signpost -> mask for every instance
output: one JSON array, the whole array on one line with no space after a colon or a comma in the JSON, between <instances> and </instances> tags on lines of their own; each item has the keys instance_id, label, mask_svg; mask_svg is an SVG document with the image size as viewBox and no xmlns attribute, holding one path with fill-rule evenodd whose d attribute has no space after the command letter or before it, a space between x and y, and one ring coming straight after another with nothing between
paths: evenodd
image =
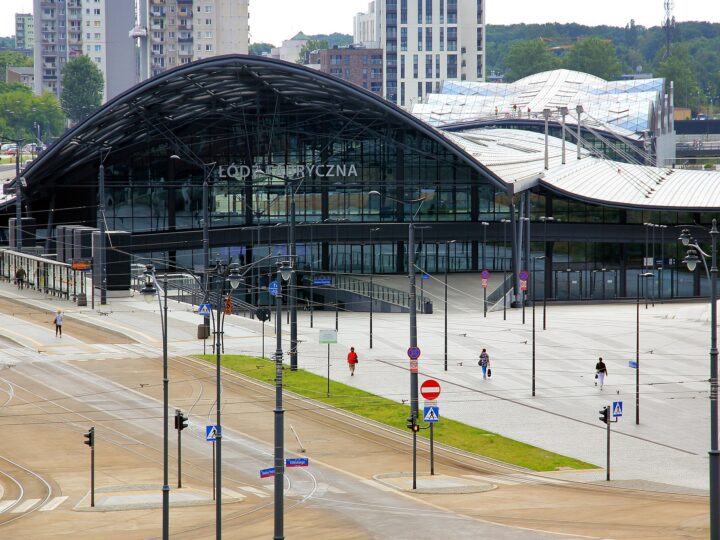
<instances>
[{"instance_id":1,"label":"signpost","mask_svg":"<svg viewBox=\"0 0 720 540\"><path fill-rule=\"evenodd\" d=\"M613 417L615 418L622 417L623 415L623 402L621 401L619 402L613 402L612 413Z\"/></svg>"},{"instance_id":2,"label":"signpost","mask_svg":"<svg viewBox=\"0 0 720 540\"><path fill-rule=\"evenodd\" d=\"M293 467L309 467L309 458L286 458L286 467L290 468Z\"/></svg>"},{"instance_id":3,"label":"signpost","mask_svg":"<svg viewBox=\"0 0 720 540\"><path fill-rule=\"evenodd\" d=\"M408 357L410 358L410 369L411 373L418 373L418 360L421 354L419 347L413 346L407 350Z\"/></svg>"},{"instance_id":4,"label":"signpost","mask_svg":"<svg viewBox=\"0 0 720 540\"><path fill-rule=\"evenodd\" d=\"M328 277L326 278L314 278L312 282L314 284L312 285L321 286L332 285L332 279Z\"/></svg>"},{"instance_id":5,"label":"signpost","mask_svg":"<svg viewBox=\"0 0 720 540\"><path fill-rule=\"evenodd\" d=\"M217 437L220 432L219 426L215 425L206 425L206 442L216 442Z\"/></svg>"},{"instance_id":6,"label":"signpost","mask_svg":"<svg viewBox=\"0 0 720 540\"><path fill-rule=\"evenodd\" d=\"M337 344L337 330L333 329L320 329L319 332L319 344L327 344L327 396L330 397L330 344Z\"/></svg>"},{"instance_id":7,"label":"signpost","mask_svg":"<svg viewBox=\"0 0 720 540\"><path fill-rule=\"evenodd\" d=\"M260 478L263 478L274 477L275 473L275 469L276 468L273 467L260 470Z\"/></svg>"},{"instance_id":8,"label":"signpost","mask_svg":"<svg viewBox=\"0 0 720 540\"><path fill-rule=\"evenodd\" d=\"M628 362L629 367L635 369L639 368L638 367L638 365L636 361L631 360L631 361Z\"/></svg>"},{"instance_id":9,"label":"signpost","mask_svg":"<svg viewBox=\"0 0 720 540\"><path fill-rule=\"evenodd\" d=\"M203 316L206 317L210 317L212 312L212 305L209 303L204 303L200 305L198 310L198 314Z\"/></svg>"},{"instance_id":10,"label":"signpost","mask_svg":"<svg viewBox=\"0 0 720 540\"><path fill-rule=\"evenodd\" d=\"M482 281L483 295L483 312L485 318L487 315L487 291L488 281L491 275L489 271L486 269L481 272Z\"/></svg>"},{"instance_id":11,"label":"signpost","mask_svg":"<svg viewBox=\"0 0 720 540\"><path fill-rule=\"evenodd\" d=\"M606 450L607 454L606 459L606 481L610 481L611 453L610 439L611 435L611 423L617 423L619 417L622 417L623 413L623 401L612 402L612 406L605 406L598 412L602 415L598 418L606 424Z\"/></svg>"},{"instance_id":12,"label":"signpost","mask_svg":"<svg viewBox=\"0 0 720 540\"><path fill-rule=\"evenodd\" d=\"M276 297L280 289L280 287L277 281L271 281L268 286L268 290L270 295L274 297Z\"/></svg>"},{"instance_id":13,"label":"signpost","mask_svg":"<svg viewBox=\"0 0 720 540\"><path fill-rule=\"evenodd\" d=\"M441 387L438 381L432 379L428 379L422 383L420 390L422 397L426 400L424 408L424 421L430 424L430 463L431 475L434 475L434 424L439 421L439 407L435 401L440 395L441 391Z\"/></svg>"},{"instance_id":14,"label":"signpost","mask_svg":"<svg viewBox=\"0 0 720 540\"><path fill-rule=\"evenodd\" d=\"M522 292L522 323L525 324L525 315L526 293L528 286L529 272L525 270L518 272L518 276L520 283L520 289Z\"/></svg>"}]
</instances>

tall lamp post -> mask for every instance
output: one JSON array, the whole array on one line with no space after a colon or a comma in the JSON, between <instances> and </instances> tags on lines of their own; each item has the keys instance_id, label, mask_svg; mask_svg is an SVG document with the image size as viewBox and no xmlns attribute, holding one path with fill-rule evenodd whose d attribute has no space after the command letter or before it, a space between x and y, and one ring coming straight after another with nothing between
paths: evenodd
<instances>
[{"instance_id":1,"label":"tall lamp post","mask_svg":"<svg viewBox=\"0 0 720 540\"><path fill-rule=\"evenodd\" d=\"M426 197L421 197L417 199L405 200L398 199L382 194L377 191L370 191L369 194L384 197L398 204L411 207L410 220L408 227L408 271L409 285L410 347L417 347L417 314L415 268L415 243L414 236L415 228L414 223L415 217ZM416 480L417 474L417 449L418 405L418 368L416 364L410 370L411 426L413 434L413 490L418 486ZM412 212L412 205L420 203L417 212Z\"/></svg>"},{"instance_id":2,"label":"tall lamp post","mask_svg":"<svg viewBox=\"0 0 720 540\"><path fill-rule=\"evenodd\" d=\"M535 315L536 293L536 281L535 277L536 273L535 262L538 260L545 260L545 255L533 257L532 270L532 325L532 396L536 396L536 327L535 323L536 319Z\"/></svg>"},{"instance_id":3,"label":"tall lamp post","mask_svg":"<svg viewBox=\"0 0 720 540\"><path fill-rule=\"evenodd\" d=\"M547 258L548 253L547 248L547 222L555 222L555 218L551 216L541 216L539 219L543 222L544 234L544 238L543 242L546 258L546 268L544 274L543 301L543 330L546 330L546 326L547 290L548 289L547 285L552 278L552 268L550 273L547 272L547 262L552 260Z\"/></svg>"},{"instance_id":4,"label":"tall lamp post","mask_svg":"<svg viewBox=\"0 0 720 540\"><path fill-rule=\"evenodd\" d=\"M457 240L450 240L445 242L446 260L445 268L444 293L444 367L444 371L448 371L448 275L450 263L449 250L450 244L454 244Z\"/></svg>"},{"instance_id":5,"label":"tall lamp post","mask_svg":"<svg viewBox=\"0 0 720 540\"><path fill-rule=\"evenodd\" d=\"M506 258L506 227L509 222L510 224L510 219L501 219L501 223L503 224L503 320L506 320L507 309L507 281Z\"/></svg>"},{"instance_id":6,"label":"tall lamp post","mask_svg":"<svg viewBox=\"0 0 720 540\"><path fill-rule=\"evenodd\" d=\"M153 264L148 264L144 273L145 277L145 284L141 292L145 301L151 304L156 296L160 304L163 356L163 474L162 497L162 540L169 540L169 494L170 490L169 483L169 423L168 360L167 317L167 273L164 277L162 287L157 283ZM162 303L159 297L162 290Z\"/></svg>"},{"instance_id":7,"label":"tall lamp post","mask_svg":"<svg viewBox=\"0 0 720 540\"><path fill-rule=\"evenodd\" d=\"M636 401L636 424L639 424L640 394L640 325L639 321L640 309L640 292L641 278L649 278L654 276L654 274L649 272L637 273L636 308Z\"/></svg>"},{"instance_id":8,"label":"tall lamp post","mask_svg":"<svg viewBox=\"0 0 720 540\"><path fill-rule=\"evenodd\" d=\"M274 356L276 371L275 383L276 397L276 404L274 412L274 528L273 540L284 540L284 496L283 492L284 486L284 417L282 383L283 376L282 369L283 364L282 337L282 292L281 283L291 281L293 272L292 261L284 261L278 265L276 282L278 286L276 296L276 351Z\"/></svg>"},{"instance_id":9,"label":"tall lamp post","mask_svg":"<svg viewBox=\"0 0 720 540\"><path fill-rule=\"evenodd\" d=\"M490 226L490 223L482 220L481 225L483 229L483 234L482 257L482 269L483 271L487 270L486 261L487 228ZM487 318L487 289L486 286L483 290L483 316Z\"/></svg>"},{"instance_id":10,"label":"tall lamp post","mask_svg":"<svg viewBox=\"0 0 720 540\"><path fill-rule=\"evenodd\" d=\"M339 330L339 310L338 293L339 263L339 224L350 221L346 218L328 218L323 221L326 223L335 223L335 265L335 331Z\"/></svg>"},{"instance_id":11,"label":"tall lamp post","mask_svg":"<svg viewBox=\"0 0 720 540\"><path fill-rule=\"evenodd\" d=\"M370 238L371 257L370 280L369 284L370 288L369 331L369 348L373 349L373 325L374 301L373 278L375 270L375 247L373 241L373 233L377 232L381 229L379 228L372 228L369 230Z\"/></svg>"},{"instance_id":12,"label":"tall lamp post","mask_svg":"<svg viewBox=\"0 0 720 540\"><path fill-rule=\"evenodd\" d=\"M224 264L218 260L215 267L207 269L208 277L212 276L216 278L217 284L217 312L215 326L216 382L216 415L217 431L215 447L216 475L215 485L216 517L216 540L221 540L222 521L221 501L222 495L221 457L222 441L221 406L221 351L223 327L223 304L222 300L225 290L225 284L228 280L233 291L237 288L242 280L236 264Z\"/></svg>"},{"instance_id":13,"label":"tall lamp post","mask_svg":"<svg viewBox=\"0 0 720 540\"><path fill-rule=\"evenodd\" d=\"M711 254L709 255L702 250L697 242L693 240L687 228L683 230L679 239L683 245L689 248L684 261L691 272L695 269L701 257L706 273L710 281L711 287L710 307L711 313L710 377L710 394L711 446L709 452L710 516L710 540L720 540L720 468L718 442L718 358L717 335L717 277L718 273L717 260L717 240L719 232L717 227L717 223L714 218L709 232L711 237ZM706 258L711 256L711 266L708 271Z\"/></svg>"}]
</instances>

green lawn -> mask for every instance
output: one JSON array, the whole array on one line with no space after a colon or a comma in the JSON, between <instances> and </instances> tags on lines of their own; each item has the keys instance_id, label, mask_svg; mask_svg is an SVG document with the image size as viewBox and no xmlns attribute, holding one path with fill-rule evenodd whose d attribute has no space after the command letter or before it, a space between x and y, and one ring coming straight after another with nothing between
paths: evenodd
<instances>
[{"instance_id":1,"label":"green lawn","mask_svg":"<svg viewBox=\"0 0 720 540\"><path fill-rule=\"evenodd\" d=\"M557 454L452 420L441 417L441 421L435 425L434 434L436 441L497 460L539 471L551 471L563 467L578 469L596 468L592 465L572 458ZM286 389L300 395L406 431L406 420L409 415L410 407L335 381L330 381L330 396L327 395L327 379L303 370L291 371L285 368L283 384ZM274 385L275 363L266 359L237 355L222 355L223 366L254 379ZM215 363L215 356L201 354L200 359ZM429 430L420 430L420 436L429 437Z\"/></svg>"}]
</instances>

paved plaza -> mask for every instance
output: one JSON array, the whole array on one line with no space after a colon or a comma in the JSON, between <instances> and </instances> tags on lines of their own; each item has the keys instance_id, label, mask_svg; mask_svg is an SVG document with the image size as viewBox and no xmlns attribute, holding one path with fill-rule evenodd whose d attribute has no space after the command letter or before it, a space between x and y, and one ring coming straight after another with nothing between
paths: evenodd
<instances>
[{"instance_id":1,"label":"paved plaza","mask_svg":"<svg viewBox=\"0 0 720 540\"><path fill-rule=\"evenodd\" d=\"M707 489L707 452L709 445L708 366L709 332L707 303L641 305L640 315L641 349L641 424L635 425L635 370L627 365L635 356L636 304L574 305L548 305L548 330L542 331L542 305L536 307L536 397L531 396L532 309L526 309L524 326L520 309L508 310L505 322L501 310L482 315L482 290L473 276L451 276L448 319L448 370L444 371L443 285L432 277L425 284L425 294L435 302L433 315L418 315L421 380L431 377L439 379L443 389L439 401L441 417L447 417L605 467L605 425L598 420L598 410L614 401L623 401L625 414L612 428L612 479L660 489L668 483L691 492ZM102 326L141 343L92 344L69 338L55 338L49 312L46 325L14 319L5 337L2 362L9 364L32 360L158 357L161 345L158 303L147 304L140 298L111 299L108 305L94 311L32 291L19 291L8 283L1 283L0 295L21 300L28 306L50 310L64 309L69 322L76 320ZM374 348L368 349L369 314L365 313L340 313L339 343L330 347L331 378L398 401L409 400L408 343L408 314L374 314ZM318 329L334 328L334 311L314 312L314 328L310 328L310 312L299 312L299 366L324 376L327 372L327 346L318 344ZM202 319L188 306L170 301L169 338L171 355L203 353L203 342L196 339L196 328ZM233 316L226 319L226 353L262 354L261 322ZM604 358L610 372L603 390L594 385L594 367L599 355ZM476 359L483 346L490 352L493 377L483 381ZM587 481L605 480L605 470L566 472L565 478ZM359 352L360 364L351 379L344 358L351 345ZM276 345L271 323L265 325L265 354L270 357ZM288 325L283 325L284 350L288 350ZM386 282L396 286L404 281L395 275Z\"/></svg>"}]
</instances>

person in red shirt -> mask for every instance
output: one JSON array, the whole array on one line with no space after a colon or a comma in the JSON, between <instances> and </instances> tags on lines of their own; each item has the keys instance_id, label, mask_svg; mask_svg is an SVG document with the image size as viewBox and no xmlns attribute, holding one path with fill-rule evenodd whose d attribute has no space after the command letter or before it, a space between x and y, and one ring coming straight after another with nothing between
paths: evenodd
<instances>
[{"instance_id":1,"label":"person in red shirt","mask_svg":"<svg viewBox=\"0 0 720 540\"><path fill-rule=\"evenodd\" d=\"M358 362L358 356L355 351L354 347L351 347L350 351L347 356L347 362L350 370L351 376L354 376L355 367Z\"/></svg>"}]
</instances>

